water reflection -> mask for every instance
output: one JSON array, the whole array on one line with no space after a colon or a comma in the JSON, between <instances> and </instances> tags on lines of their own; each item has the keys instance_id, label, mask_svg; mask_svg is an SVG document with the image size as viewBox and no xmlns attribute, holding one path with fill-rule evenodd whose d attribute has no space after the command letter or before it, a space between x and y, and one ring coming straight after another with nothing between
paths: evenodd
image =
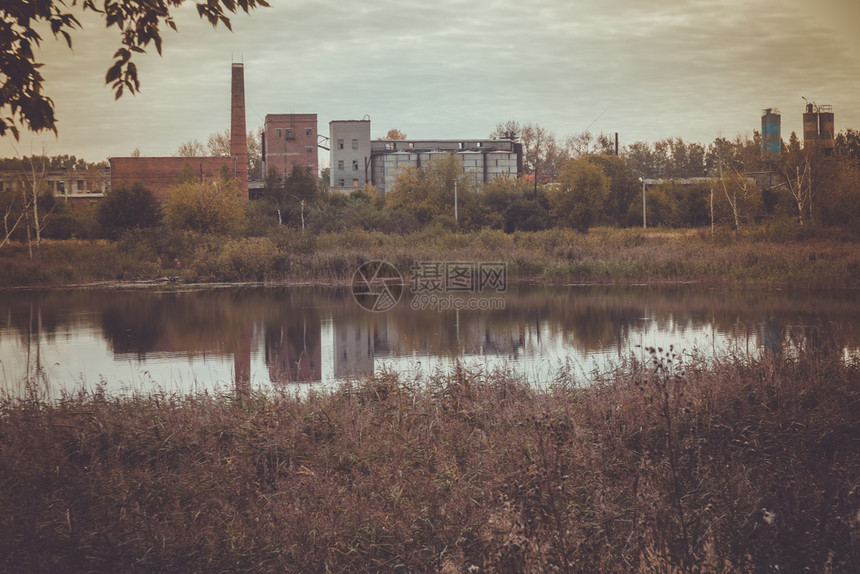
<instances>
[{"instance_id":1,"label":"water reflection","mask_svg":"<svg viewBox=\"0 0 860 574\"><path fill-rule=\"evenodd\" d=\"M0 384L7 393L20 394L28 382L49 394L102 384L112 391L149 391L153 389L184 392L221 388L247 392L250 388L313 382L329 383L368 375L385 367L426 372L457 360L512 366L538 382L559 362L573 360L586 372L602 360L621 358L648 345L668 345L710 353L797 353L812 349L837 356L858 352L858 294L823 294L704 290L699 288L610 287L516 288L506 294L504 309L491 311L413 311L407 302L386 313L367 313L343 289L277 288L247 287L185 290L59 290L3 293L0 309Z\"/></svg>"}]
</instances>

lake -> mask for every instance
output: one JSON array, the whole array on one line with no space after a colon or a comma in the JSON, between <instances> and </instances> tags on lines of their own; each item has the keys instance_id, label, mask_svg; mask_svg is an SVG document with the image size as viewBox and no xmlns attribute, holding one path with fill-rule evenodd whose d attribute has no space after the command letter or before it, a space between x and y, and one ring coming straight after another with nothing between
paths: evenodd
<instances>
[{"instance_id":1,"label":"lake","mask_svg":"<svg viewBox=\"0 0 860 574\"><path fill-rule=\"evenodd\" d=\"M468 366L510 369L537 385L545 385L570 372L585 385L595 370L603 371L632 356L647 358L646 346L669 348L703 357L756 356L764 352L793 354L811 350L856 357L860 348L860 298L856 292L823 293L712 289L695 286L574 286L558 287L510 286L505 293L440 300L433 306L408 293L386 312L367 311L348 288L296 287L165 287L62 289L2 292L0 304L0 393L20 397L30 388L51 399L76 390L102 388L110 394L164 392L170 393L215 392L283 387L302 393L311 388L325 389L389 369L420 379L460 362Z\"/></svg>"}]
</instances>

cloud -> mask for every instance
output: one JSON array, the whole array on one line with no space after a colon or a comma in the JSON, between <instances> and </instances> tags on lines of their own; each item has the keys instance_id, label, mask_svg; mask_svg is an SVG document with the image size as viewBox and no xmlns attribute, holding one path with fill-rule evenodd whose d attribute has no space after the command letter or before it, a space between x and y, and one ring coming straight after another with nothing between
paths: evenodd
<instances>
[{"instance_id":1,"label":"cloud","mask_svg":"<svg viewBox=\"0 0 860 574\"><path fill-rule=\"evenodd\" d=\"M91 16L76 39L74 54L48 38L43 53L48 91L58 105L60 139L49 142L49 153L70 153L96 160L140 148L144 154L172 154L181 142L223 129L229 121L229 61L244 60L249 129L261 124L266 113L316 112L323 132L329 120L372 116L374 137L395 126L414 137L471 137L488 135L497 123L510 119L538 122L562 136L585 130L620 132L622 142L678 137L698 142L757 129L761 107L782 107L784 131L800 130L801 96L834 105L838 129L860 125L854 97L860 89L857 34L859 8L844 0L824 0L815 5L797 0L608 0L604 2L541 0L527 4L501 0L474 2L447 0L419 5L385 0L375 2L294 0L233 18L233 34L198 19L192 5L177 12L180 33L165 32L164 55L139 57L143 89L140 95L114 102L110 90L103 87L103 76L118 41Z\"/></svg>"}]
</instances>

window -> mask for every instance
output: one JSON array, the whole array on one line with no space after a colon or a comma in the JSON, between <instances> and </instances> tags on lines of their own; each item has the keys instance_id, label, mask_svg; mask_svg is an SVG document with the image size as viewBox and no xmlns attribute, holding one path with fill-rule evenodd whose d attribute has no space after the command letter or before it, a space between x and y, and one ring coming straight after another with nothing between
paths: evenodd
<instances>
[{"instance_id":1,"label":"window","mask_svg":"<svg viewBox=\"0 0 860 574\"><path fill-rule=\"evenodd\" d=\"M358 187L359 185L359 180L357 179L353 179L353 187Z\"/></svg>"},{"instance_id":2,"label":"window","mask_svg":"<svg viewBox=\"0 0 860 574\"><path fill-rule=\"evenodd\" d=\"M338 139L338 144L337 142L338 148L339 149L344 149L344 140L342 139Z\"/></svg>"},{"instance_id":3,"label":"window","mask_svg":"<svg viewBox=\"0 0 860 574\"><path fill-rule=\"evenodd\" d=\"M292 128L287 128L286 131L286 139L293 139L293 132Z\"/></svg>"},{"instance_id":4,"label":"window","mask_svg":"<svg viewBox=\"0 0 860 574\"><path fill-rule=\"evenodd\" d=\"M56 191L61 194L65 194L65 182L61 181L57 181L56 184Z\"/></svg>"},{"instance_id":5,"label":"window","mask_svg":"<svg viewBox=\"0 0 860 574\"><path fill-rule=\"evenodd\" d=\"M343 170L344 168L344 161L342 160L338 160L338 168L339 170Z\"/></svg>"},{"instance_id":6,"label":"window","mask_svg":"<svg viewBox=\"0 0 860 574\"><path fill-rule=\"evenodd\" d=\"M311 146L306 146L305 149L306 149L306 153L311 154L312 154L313 150L313 147Z\"/></svg>"},{"instance_id":7,"label":"window","mask_svg":"<svg viewBox=\"0 0 860 574\"><path fill-rule=\"evenodd\" d=\"M282 131L281 129L277 129L277 137L279 140L282 136Z\"/></svg>"},{"instance_id":8,"label":"window","mask_svg":"<svg viewBox=\"0 0 860 574\"><path fill-rule=\"evenodd\" d=\"M312 128L306 128L305 132L306 134L306 136L312 136L313 131Z\"/></svg>"},{"instance_id":9,"label":"window","mask_svg":"<svg viewBox=\"0 0 860 574\"><path fill-rule=\"evenodd\" d=\"M353 163L353 170L357 170L359 169L359 165L358 160L353 160L352 165Z\"/></svg>"},{"instance_id":10,"label":"window","mask_svg":"<svg viewBox=\"0 0 860 574\"><path fill-rule=\"evenodd\" d=\"M358 148L358 139L352 139L352 148L353 150L357 150Z\"/></svg>"},{"instance_id":11,"label":"window","mask_svg":"<svg viewBox=\"0 0 860 574\"><path fill-rule=\"evenodd\" d=\"M78 191L86 191L86 187L85 182L84 180L77 180L77 187Z\"/></svg>"},{"instance_id":12,"label":"window","mask_svg":"<svg viewBox=\"0 0 860 574\"><path fill-rule=\"evenodd\" d=\"M338 186L340 187L344 187L345 183L344 184L344 179L340 178L342 179L338 179Z\"/></svg>"}]
</instances>

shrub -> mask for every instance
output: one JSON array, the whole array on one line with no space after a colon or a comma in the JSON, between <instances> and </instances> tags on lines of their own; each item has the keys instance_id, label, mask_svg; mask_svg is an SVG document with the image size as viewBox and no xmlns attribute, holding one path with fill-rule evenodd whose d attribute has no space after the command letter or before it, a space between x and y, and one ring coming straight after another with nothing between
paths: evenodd
<instances>
[{"instance_id":1,"label":"shrub","mask_svg":"<svg viewBox=\"0 0 860 574\"><path fill-rule=\"evenodd\" d=\"M151 190L138 181L130 185L123 183L106 193L104 198L97 205L97 220L102 229L105 236L114 239L118 238L123 231L135 228L144 228L153 227L159 224L162 216L161 207Z\"/></svg>"},{"instance_id":2,"label":"shrub","mask_svg":"<svg viewBox=\"0 0 860 574\"><path fill-rule=\"evenodd\" d=\"M172 228L190 230L204 233L235 234L242 230L246 218L240 190L235 180L216 179L208 182L188 183L181 184L171 190L168 200L164 207L166 224Z\"/></svg>"}]
</instances>

